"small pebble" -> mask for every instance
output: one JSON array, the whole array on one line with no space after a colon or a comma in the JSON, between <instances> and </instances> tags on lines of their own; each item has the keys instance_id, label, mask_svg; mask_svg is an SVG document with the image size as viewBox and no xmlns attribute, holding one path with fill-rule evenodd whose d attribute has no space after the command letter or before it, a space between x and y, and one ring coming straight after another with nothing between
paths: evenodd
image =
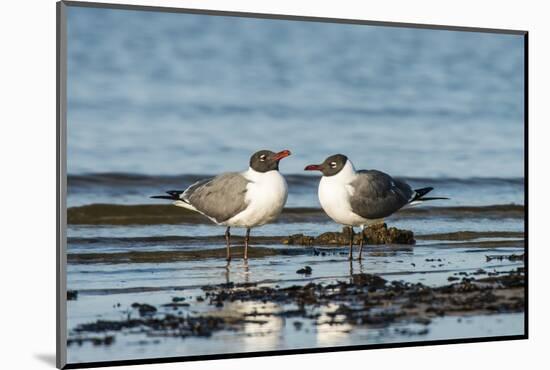
<instances>
[{"instance_id":1,"label":"small pebble","mask_svg":"<svg viewBox=\"0 0 550 370\"><path fill-rule=\"evenodd\" d=\"M305 267L296 271L297 274L301 274L310 275L312 272L312 268L309 266L305 266Z\"/></svg>"}]
</instances>

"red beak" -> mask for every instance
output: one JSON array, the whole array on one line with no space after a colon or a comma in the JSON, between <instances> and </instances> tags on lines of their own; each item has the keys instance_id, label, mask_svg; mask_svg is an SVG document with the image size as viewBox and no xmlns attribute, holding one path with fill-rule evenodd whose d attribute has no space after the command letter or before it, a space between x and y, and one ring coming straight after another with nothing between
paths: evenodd
<instances>
[{"instance_id":1,"label":"red beak","mask_svg":"<svg viewBox=\"0 0 550 370\"><path fill-rule=\"evenodd\" d=\"M292 154L291 153L289 150L284 150L275 154L273 158L278 161Z\"/></svg>"},{"instance_id":2,"label":"red beak","mask_svg":"<svg viewBox=\"0 0 550 370\"><path fill-rule=\"evenodd\" d=\"M315 171L313 170L321 171L321 166L319 165L309 165L307 166L306 166L304 170L307 171Z\"/></svg>"}]
</instances>

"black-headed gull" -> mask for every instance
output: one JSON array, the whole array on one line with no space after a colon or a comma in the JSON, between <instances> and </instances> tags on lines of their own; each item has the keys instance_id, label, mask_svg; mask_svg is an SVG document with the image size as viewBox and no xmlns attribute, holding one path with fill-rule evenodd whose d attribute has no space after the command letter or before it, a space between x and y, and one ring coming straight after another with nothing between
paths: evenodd
<instances>
[{"instance_id":1,"label":"black-headed gull","mask_svg":"<svg viewBox=\"0 0 550 370\"><path fill-rule=\"evenodd\" d=\"M251 156L248 170L241 172L230 172L196 182L183 191L167 191L167 195L153 196L152 198L173 200L175 205L201 213L216 224L227 226L225 233L227 260L231 261L230 246L230 227L241 227L246 228L244 259L248 260L248 247L251 228L263 225L273 221L280 215L286 202L288 193L286 181L279 171L279 161L291 154L287 149L277 153L267 150L261 150Z\"/></svg>"},{"instance_id":2,"label":"black-headed gull","mask_svg":"<svg viewBox=\"0 0 550 370\"><path fill-rule=\"evenodd\" d=\"M437 199L449 199L437 197L424 197L434 188L428 187L414 190L405 182L395 179L383 172L376 170L362 170L356 171L353 164L345 155L337 154L327 157L321 165L308 165L304 170L317 170L323 173L318 190L319 200L323 209L335 222L348 226L351 230L349 259L352 260L352 253L354 226L361 226L361 233L359 259L362 259L363 239L363 231L366 226L382 222L384 218L389 216L405 206L417 204L425 201Z\"/></svg>"}]
</instances>

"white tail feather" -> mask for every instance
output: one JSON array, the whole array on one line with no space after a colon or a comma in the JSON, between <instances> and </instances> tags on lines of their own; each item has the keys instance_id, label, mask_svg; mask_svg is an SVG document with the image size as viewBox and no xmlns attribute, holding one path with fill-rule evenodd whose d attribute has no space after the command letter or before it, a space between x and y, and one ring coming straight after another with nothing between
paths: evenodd
<instances>
[{"instance_id":1,"label":"white tail feather","mask_svg":"<svg viewBox=\"0 0 550 370\"><path fill-rule=\"evenodd\" d=\"M188 203L181 200L178 200L173 202L173 205L184 208L194 211L198 212L198 210L192 205Z\"/></svg>"}]
</instances>

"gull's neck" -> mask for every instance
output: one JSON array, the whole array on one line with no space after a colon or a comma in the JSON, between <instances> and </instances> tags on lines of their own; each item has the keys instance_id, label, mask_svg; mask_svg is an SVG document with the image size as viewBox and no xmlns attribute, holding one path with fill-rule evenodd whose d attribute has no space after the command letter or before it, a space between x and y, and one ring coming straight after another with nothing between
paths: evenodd
<instances>
[{"instance_id":1,"label":"gull's neck","mask_svg":"<svg viewBox=\"0 0 550 370\"><path fill-rule=\"evenodd\" d=\"M324 177L328 180L336 182L343 182L348 183L352 181L356 175L356 171L354 166L352 162L348 159L345 164L341 171L336 174L336 175Z\"/></svg>"},{"instance_id":2,"label":"gull's neck","mask_svg":"<svg viewBox=\"0 0 550 370\"><path fill-rule=\"evenodd\" d=\"M255 170L251 167L249 167L248 170L244 171L242 175L249 180L253 181L258 180L262 178L266 178L266 175L272 176L276 173L280 173L279 172L278 170L273 170L265 172L260 172Z\"/></svg>"}]
</instances>

